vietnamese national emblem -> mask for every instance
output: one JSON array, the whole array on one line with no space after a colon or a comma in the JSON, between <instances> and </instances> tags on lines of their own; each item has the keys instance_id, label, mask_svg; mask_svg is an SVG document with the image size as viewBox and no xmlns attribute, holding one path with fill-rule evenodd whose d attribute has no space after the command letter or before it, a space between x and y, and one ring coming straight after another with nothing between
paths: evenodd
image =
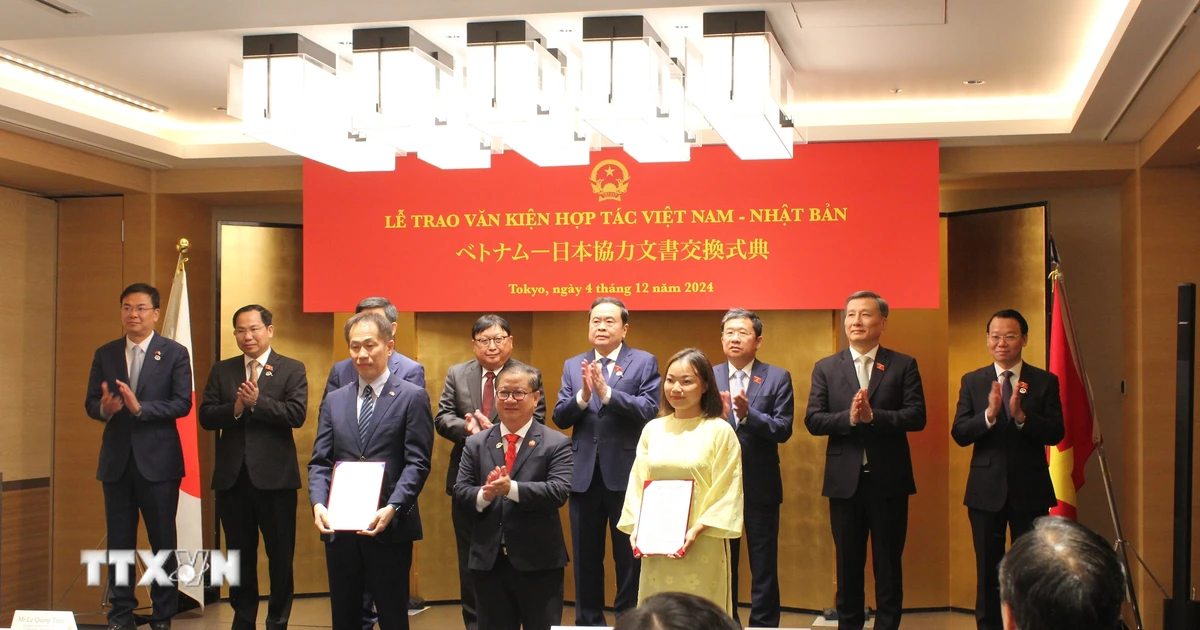
<instances>
[{"instance_id":1,"label":"vietnamese national emblem","mask_svg":"<svg viewBox=\"0 0 1200 630\"><path fill-rule=\"evenodd\" d=\"M591 173L592 191L597 194L599 201L621 201L621 195L628 191L630 175L627 169L621 162L611 159L605 159L596 164Z\"/></svg>"}]
</instances>

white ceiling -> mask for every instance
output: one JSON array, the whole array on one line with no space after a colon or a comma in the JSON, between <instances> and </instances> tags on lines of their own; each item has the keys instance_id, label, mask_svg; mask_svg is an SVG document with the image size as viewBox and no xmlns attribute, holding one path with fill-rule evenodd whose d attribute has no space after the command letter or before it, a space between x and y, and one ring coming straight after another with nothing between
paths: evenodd
<instances>
[{"instance_id":1,"label":"white ceiling","mask_svg":"<svg viewBox=\"0 0 1200 630\"><path fill-rule=\"evenodd\" d=\"M1200 68L1200 28L1182 28L1195 18L1196 0L813 0L774 4L750 3L695 6L695 0L521 0L513 3L478 0L408 1L362 0L333 3L323 0L79 0L92 14L84 17L60 17L30 0L0 1L0 47L166 106L167 114L143 114L121 105L101 106L47 91L0 62L0 125L165 167L209 165L281 152L240 135L238 122L213 109L225 105L228 65L240 62L242 35L294 31L348 57L351 30L366 26L407 25L449 50L462 51L467 21L521 17L537 27L555 47L579 42L582 17L633 13L644 15L672 49L699 35L703 12L726 10L766 10L805 97L793 109L813 141L929 137L942 138L945 143L1128 141L1139 139ZM985 79L983 86L963 85L966 79Z\"/></svg>"}]
</instances>

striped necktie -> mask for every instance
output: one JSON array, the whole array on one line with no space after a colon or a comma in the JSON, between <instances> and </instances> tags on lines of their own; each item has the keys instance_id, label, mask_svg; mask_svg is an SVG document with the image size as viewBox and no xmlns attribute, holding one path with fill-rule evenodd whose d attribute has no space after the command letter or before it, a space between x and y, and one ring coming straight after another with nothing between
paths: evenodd
<instances>
[{"instance_id":1,"label":"striped necktie","mask_svg":"<svg viewBox=\"0 0 1200 630\"><path fill-rule=\"evenodd\" d=\"M372 386L368 385L363 389L362 400L358 420L358 428L361 445L366 446L366 441L367 433L374 406L373 393Z\"/></svg>"}]
</instances>

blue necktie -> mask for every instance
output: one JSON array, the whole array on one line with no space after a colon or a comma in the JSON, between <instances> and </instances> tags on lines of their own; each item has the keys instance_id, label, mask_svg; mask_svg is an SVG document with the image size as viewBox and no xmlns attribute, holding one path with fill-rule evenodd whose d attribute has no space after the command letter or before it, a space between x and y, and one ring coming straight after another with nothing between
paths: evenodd
<instances>
[{"instance_id":1,"label":"blue necktie","mask_svg":"<svg viewBox=\"0 0 1200 630\"><path fill-rule=\"evenodd\" d=\"M369 385L364 388L362 398L362 402L358 419L358 429L361 444L365 447L366 443L366 438L370 420L373 413L373 388Z\"/></svg>"},{"instance_id":2,"label":"blue necktie","mask_svg":"<svg viewBox=\"0 0 1200 630\"><path fill-rule=\"evenodd\" d=\"M611 373L609 367L612 362L612 358L604 357L600 359L604 373L605 381L608 382Z\"/></svg>"}]
</instances>

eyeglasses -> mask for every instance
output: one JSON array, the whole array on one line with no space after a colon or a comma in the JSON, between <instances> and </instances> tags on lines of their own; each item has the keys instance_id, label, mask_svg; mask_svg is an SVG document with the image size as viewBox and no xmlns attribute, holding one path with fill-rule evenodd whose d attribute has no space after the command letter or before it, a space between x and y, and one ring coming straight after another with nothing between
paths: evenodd
<instances>
[{"instance_id":1,"label":"eyeglasses","mask_svg":"<svg viewBox=\"0 0 1200 630\"><path fill-rule=\"evenodd\" d=\"M481 338L472 340L474 344L481 348L485 348L494 343L498 347L502 345L506 341L512 337L509 335L501 335L491 338Z\"/></svg>"},{"instance_id":2,"label":"eyeglasses","mask_svg":"<svg viewBox=\"0 0 1200 630\"><path fill-rule=\"evenodd\" d=\"M722 335L723 338L728 339L744 339L753 338L754 335L750 332L737 330L728 330L730 331L725 331Z\"/></svg>"},{"instance_id":3,"label":"eyeglasses","mask_svg":"<svg viewBox=\"0 0 1200 630\"><path fill-rule=\"evenodd\" d=\"M496 392L496 397L500 400L505 400L510 398L515 401L519 402L524 400L531 392L527 392L522 390L500 390Z\"/></svg>"},{"instance_id":4,"label":"eyeglasses","mask_svg":"<svg viewBox=\"0 0 1200 630\"><path fill-rule=\"evenodd\" d=\"M1021 338L1017 335L1007 335L1003 336L995 335L988 335L988 340L993 343L998 343L1002 340L1011 344L1015 342Z\"/></svg>"},{"instance_id":5,"label":"eyeglasses","mask_svg":"<svg viewBox=\"0 0 1200 630\"><path fill-rule=\"evenodd\" d=\"M124 314L128 314L132 312L136 312L140 315L147 313L155 309L152 307L143 306L131 307L127 305L122 305L122 311Z\"/></svg>"}]
</instances>

